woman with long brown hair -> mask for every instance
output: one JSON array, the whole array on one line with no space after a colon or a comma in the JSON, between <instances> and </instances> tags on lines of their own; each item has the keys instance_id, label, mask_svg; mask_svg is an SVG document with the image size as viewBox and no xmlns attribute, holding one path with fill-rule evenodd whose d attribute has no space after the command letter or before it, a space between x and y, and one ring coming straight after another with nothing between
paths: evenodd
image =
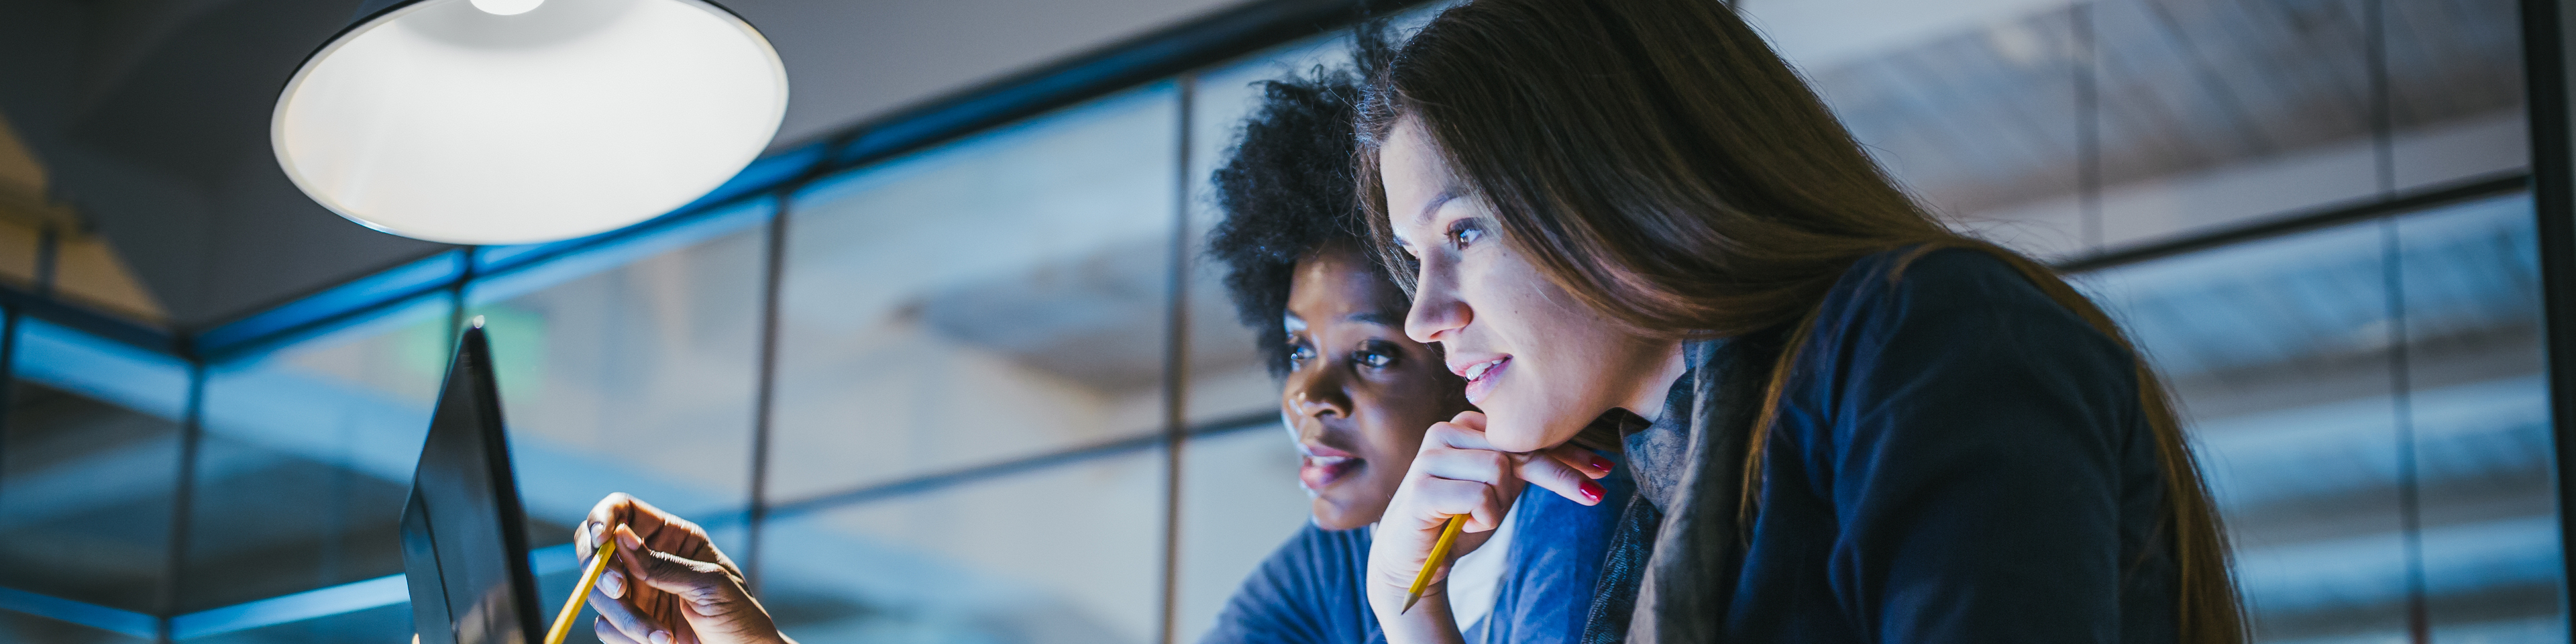
<instances>
[{"instance_id":1,"label":"woman with long brown hair","mask_svg":"<svg viewBox=\"0 0 2576 644\"><path fill-rule=\"evenodd\" d=\"M1368 565L1370 599L1390 642L1455 641L1437 585L1411 612L1400 606L1447 516L1470 515L1469 531L1488 530L1525 482L1579 501L1583 475L1557 458L1581 437L1616 431L1639 485L1596 591L1587 602L1586 642L2241 642L2246 637L2218 520L2160 381L2110 318L2042 263L1947 228L1882 173L1795 74L1725 5L1715 0L1476 0L1443 12L1413 38L1378 80L1362 118L1361 185L1384 256L1415 292L1406 333L1441 345L1477 411L1435 426L1383 518Z\"/></svg>"}]
</instances>

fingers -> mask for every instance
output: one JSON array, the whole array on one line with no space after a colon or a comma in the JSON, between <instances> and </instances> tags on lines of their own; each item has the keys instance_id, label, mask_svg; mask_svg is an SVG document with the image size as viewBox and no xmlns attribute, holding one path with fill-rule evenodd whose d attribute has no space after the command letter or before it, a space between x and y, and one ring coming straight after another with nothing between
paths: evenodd
<instances>
[{"instance_id":1,"label":"fingers","mask_svg":"<svg viewBox=\"0 0 2576 644\"><path fill-rule=\"evenodd\" d=\"M1422 481L1415 491L1416 506L1431 514L1425 529L1439 529L1449 516L1464 515L1469 517L1468 524L1461 529L1465 532L1486 532L1499 527L1510 505L1498 496L1496 487L1478 482L1433 478Z\"/></svg>"},{"instance_id":2,"label":"fingers","mask_svg":"<svg viewBox=\"0 0 2576 644\"><path fill-rule=\"evenodd\" d=\"M743 587L742 578L731 569L716 562L696 560L651 548L631 531L622 528L612 533L620 544L620 560L625 566L627 592L642 594L648 589L666 600L668 612L656 613L670 630L647 636L646 644L673 644L649 637L676 637L680 644L702 640L722 642L778 641L779 635L769 615Z\"/></svg>"},{"instance_id":3,"label":"fingers","mask_svg":"<svg viewBox=\"0 0 2576 644\"><path fill-rule=\"evenodd\" d=\"M1497 451L1487 440L1484 432L1485 418L1481 412L1467 411L1459 414L1450 421L1436 423L1426 432L1425 446L1436 443L1449 448Z\"/></svg>"},{"instance_id":4,"label":"fingers","mask_svg":"<svg viewBox=\"0 0 2576 644\"><path fill-rule=\"evenodd\" d=\"M661 525L659 519L662 513L656 508L623 492L608 494L593 506L583 524L576 529L576 543L584 544L584 550L593 549L605 541L608 527L620 525L634 525L638 530L648 534Z\"/></svg>"},{"instance_id":5,"label":"fingers","mask_svg":"<svg viewBox=\"0 0 2576 644\"><path fill-rule=\"evenodd\" d=\"M604 644L643 644L628 636L610 624L605 617L594 620L594 634Z\"/></svg>"},{"instance_id":6,"label":"fingers","mask_svg":"<svg viewBox=\"0 0 2576 644\"><path fill-rule=\"evenodd\" d=\"M621 640L611 640L604 633L613 632L619 634L623 641L640 644L650 642L653 633L662 632L666 640L669 636L667 628L641 615L624 602L613 599L601 599L598 595L603 594L595 587L591 607L599 614L599 620L595 621L594 631L603 633L602 640L612 644Z\"/></svg>"},{"instance_id":7,"label":"fingers","mask_svg":"<svg viewBox=\"0 0 2576 644\"><path fill-rule=\"evenodd\" d=\"M1418 493L1427 507L1446 514L1462 514L1472 516L1464 531L1482 532L1498 528L1503 515L1520 493L1523 456L1493 450L1484 440L1481 429L1482 415L1466 411L1454 421L1434 424L1407 475L1422 479Z\"/></svg>"},{"instance_id":8,"label":"fingers","mask_svg":"<svg viewBox=\"0 0 2576 644\"><path fill-rule=\"evenodd\" d=\"M1435 424L1426 435L1425 445L1414 467L1441 478L1482 481L1503 488L1507 499L1517 497L1519 481L1537 485L1583 505L1598 505L1607 491L1593 480L1607 476L1613 466L1610 460L1575 445L1562 445L1527 454L1509 454L1496 451L1484 435L1485 416L1479 412L1462 412L1451 421Z\"/></svg>"},{"instance_id":9,"label":"fingers","mask_svg":"<svg viewBox=\"0 0 2576 644\"><path fill-rule=\"evenodd\" d=\"M1533 456L1539 456L1553 460L1575 470L1590 479L1599 479L1608 475L1614 467L1613 460L1576 445L1567 444L1533 453Z\"/></svg>"},{"instance_id":10,"label":"fingers","mask_svg":"<svg viewBox=\"0 0 2576 644\"><path fill-rule=\"evenodd\" d=\"M671 514L623 492L609 494L597 503L576 531L576 542L584 546L576 549L580 563L586 565L598 546L605 542L613 528L624 526L630 529L648 546L655 550L674 553L688 559L713 562L735 575L740 576L740 569L716 547L702 527L684 518Z\"/></svg>"},{"instance_id":11,"label":"fingers","mask_svg":"<svg viewBox=\"0 0 2576 644\"><path fill-rule=\"evenodd\" d=\"M1602 501L1606 491L1601 485L1593 480L1600 476L1568 465L1553 455L1545 457L1522 458L1518 463L1517 476L1528 483L1536 485L1583 505L1597 505Z\"/></svg>"},{"instance_id":12,"label":"fingers","mask_svg":"<svg viewBox=\"0 0 2576 644\"><path fill-rule=\"evenodd\" d=\"M1422 478L1416 486L1415 495L1419 507L1437 513L1442 517L1450 515L1468 515L1472 518L1463 530L1470 532L1482 532L1499 527L1503 513L1510 507L1510 499L1517 497L1520 484L1513 472L1512 456L1500 453L1468 450L1445 450L1439 453L1426 453L1416 458L1414 475ZM1446 519L1433 519L1434 524Z\"/></svg>"},{"instance_id":13,"label":"fingers","mask_svg":"<svg viewBox=\"0 0 2576 644\"><path fill-rule=\"evenodd\" d=\"M632 532L621 528L614 534L620 541L621 557L628 565L632 581L643 586L672 594L691 611L703 616L718 617L740 603L743 596L737 579L724 567L712 562L692 560L669 553L650 549Z\"/></svg>"}]
</instances>

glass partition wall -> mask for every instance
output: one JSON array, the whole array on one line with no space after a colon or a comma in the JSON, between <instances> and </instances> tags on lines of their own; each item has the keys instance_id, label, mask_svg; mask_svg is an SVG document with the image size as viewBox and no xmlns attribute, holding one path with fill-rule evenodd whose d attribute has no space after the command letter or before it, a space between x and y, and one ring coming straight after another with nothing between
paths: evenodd
<instances>
[{"instance_id":1,"label":"glass partition wall","mask_svg":"<svg viewBox=\"0 0 2576 644\"><path fill-rule=\"evenodd\" d=\"M0 423L0 642L406 642L410 626L393 525L457 326L478 315L490 330L547 610L572 586L570 528L600 495L624 490L702 522L746 568L783 627L804 642L1192 642L1248 571L1307 518L1275 392L1199 245L1215 218L1205 181L1258 96L1256 82L1347 60L1348 41L1326 34L1129 86L853 166L742 192L600 244L462 250L375 275L341 289L399 293L362 306L334 305L335 290L279 310L346 309L308 324L202 334L259 337L209 354L157 349L14 313L0 342L9 378ZM2127 326L2172 384L2229 527L2258 642L2510 642L2563 640L2560 551L2540 343L2536 244L2525 173L2513 4L2504 0L2117 0L1963 3L1737 1L1894 176L1957 226L2058 262Z\"/></svg>"}]
</instances>

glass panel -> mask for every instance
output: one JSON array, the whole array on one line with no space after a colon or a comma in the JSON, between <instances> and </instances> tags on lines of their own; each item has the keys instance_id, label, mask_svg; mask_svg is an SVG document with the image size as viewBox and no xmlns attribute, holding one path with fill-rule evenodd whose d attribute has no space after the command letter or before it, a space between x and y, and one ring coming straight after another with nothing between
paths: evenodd
<instances>
[{"instance_id":1,"label":"glass panel","mask_svg":"<svg viewBox=\"0 0 2576 644\"><path fill-rule=\"evenodd\" d=\"M1308 520L1309 500L1296 484L1297 455L1292 440L1279 433L1280 384L1261 368L1256 335L1240 321L1221 282L1225 266L1205 258L1205 235L1224 215L1215 206L1210 177L1237 143L1244 119L1260 106L1263 81L1310 74L1318 65L1348 65L1350 42L1345 33L1283 46L1198 74L1192 100L1191 185L1191 253L1196 270L1190 296L1192 322L1189 414L1195 426L1226 428L1222 434L1193 438L1184 450L1179 592L1176 599L1177 641L1198 641L1244 578L1273 550ZM1445 2L1394 17L1396 36L1427 21Z\"/></svg>"},{"instance_id":2,"label":"glass panel","mask_svg":"<svg viewBox=\"0 0 2576 644\"><path fill-rule=\"evenodd\" d=\"M2237 572L2259 641L2406 634L2403 517L2389 475L2398 468L2399 447L2388 350L2392 341L2380 232L2375 224L2360 224L2095 272L2084 279L2160 368L2183 407L2202 467L2237 547Z\"/></svg>"},{"instance_id":3,"label":"glass panel","mask_svg":"<svg viewBox=\"0 0 2576 644\"><path fill-rule=\"evenodd\" d=\"M2232 2L2220 0L2103 0L2091 4L2097 34L2105 240L2112 247L2170 238L2326 203L2373 196L2379 190L2370 122L2370 90L2363 11L2365 0L2319 0L2311 2Z\"/></svg>"},{"instance_id":4,"label":"glass panel","mask_svg":"<svg viewBox=\"0 0 2576 644\"><path fill-rule=\"evenodd\" d=\"M570 542L573 527L603 495L622 491L711 526L723 548L739 551L742 517L748 507L766 230L766 206L735 210L669 233L566 257L473 285L469 315L482 317L491 343L521 494L532 519L530 544L537 549Z\"/></svg>"},{"instance_id":5,"label":"glass panel","mask_svg":"<svg viewBox=\"0 0 2576 644\"><path fill-rule=\"evenodd\" d=\"M1189 179L1192 183L1190 250L1194 270L1189 297L1191 312L1189 414L1193 423L1236 422L1246 418L1276 416L1280 388L1261 365L1255 333L1241 323L1222 281L1226 267L1206 257L1206 235L1224 216L1215 205L1210 176L1235 146L1244 120L1259 106L1263 93L1261 82L1292 76L1304 77L1320 65L1348 65L1350 57L1348 36L1333 36L1277 48L1250 59L1204 72L1197 77L1192 100L1192 131Z\"/></svg>"},{"instance_id":6,"label":"glass panel","mask_svg":"<svg viewBox=\"0 0 2576 644\"><path fill-rule=\"evenodd\" d=\"M2527 166L2528 147L2518 9L2513 0L2454 0L2427 2L2381 0L2387 12L2388 57L2396 133L2392 151L2398 188L2407 189L2520 170Z\"/></svg>"},{"instance_id":7,"label":"glass panel","mask_svg":"<svg viewBox=\"0 0 2576 644\"><path fill-rule=\"evenodd\" d=\"M181 612L192 612L403 572L396 527L450 348L452 301L442 293L401 305L357 322L256 355L233 358L210 368L205 393L206 432L199 466L186 580L182 589Z\"/></svg>"},{"instance_id":8,"label":"glass panel","mask_svg":"<svg viewBox=\"0 0 2576 644\"><path fill-rule=\"evenodd\" d=\"M809 644L894 641L1145 642L1155 635L1160 604L1163 451L1146 449L864 504L775 519L765 527L764 599L787 634Z\"/></svg>"},{"instance_id":9,"label":"glass panel","mask_svg":"<svg viewBox=\"0 0 2576 644\"><path fill-rule=\"evenodd\" d=\"M2073 253L2092 244L2074 197L2079 183L2077 66L2082 62L2073 20L2082 13L2062 5L2034 12L2006 13L1934 3L1861 3L1875 19L1854 20L1853 3L1748 2L1747 19L1761 27L1791 64L1805 71L1813 86L1863 145L1898 180L1938 211L1957 216L1961 224L2006 244L2044 256Z\"/></svg>"},{"instance_id":10,"label":"glass panel","mask_svg":"<svg viewBox=\"0 0 2576 644\"><path fill-rule=\"evenodd\" d=\"M133 612L160 613L167 572L173 502L176 497L189 369L177 360L32 319L23 320L0 457L0 535L0 587Z\"/></svg>"},{"instance_id":11,"label":"glass panel","mask_svg":"<svg viewBox=\"0 0 2576 644\"><path fill-rule=\"evenodd\" d=\"M2555 641L2564 630L2558 607L2559 553L2540 342L2536 251L2528 198L2514 195L2443 207L2431 211L2099 271L2083 278L2165 372L2192 421L2191 431L2238 550L2237 567L2260 642L2318 638L2405 639L2419 605L2437 641ZM2389 315L2400 295L2404 318Z\"/></svg>"},{"instance_id":12,"label":"glass panel","mask_svg":"<svg viewBox=\"0 0 2576 644\"><path fill-rule=\"evenodd\" d=\"M1319 65L1348 65L1351 45L1347 33L1339 33L1279 47L1198 74L1192 103L1190 252L1197 268L1190 296L1192 329L1188 411L1193 425L1224 432L1193 438L1184 448L1179 587L1176 599L1176 641L1198 641L1242 581L1262 560L1309 520L1309 499L1296 483L1297 454L1292 439L1279 431L1280 385L1261 366L1256 335L1241 323L1221 282L1224 266L1205 259L1205 235L1224 215L1215 206L1210 177L1236 143L1244 119L1260 106L1262 81L1309 74ZM1401 38L1453 2L1437 2L1392 17L1390 35Z\"/></svg>"},{"instance_id":13,"label":"glass panel","mask_svg":"<svg viewBox=\"0 0 2576 644\"><path fill-rule=\"evenodd\" d=\"M541 620L549 625L579 583L580 571L577 556L572 550L567 536L557 538L567 543L534 554ZM585 602L565 640L569 644L600 644L592 625L598 613ZM740 557L739 543L743 530L732 528L714 535L730 556ZM773 599L765 594L759 598L774 612Z\"/></svg>"},{"instance_id":14,"label":"glass panel","mask_svg":"<svg viewBox=\"0 0 2576 644\"><path fill-rule=\"evenodd\" d=\"M1157 85L1066 110L895 161L824 180L798 195L790 217L771 478L772 499L784 501L1160 430L1171 252L1176 198L1177 101L1171 85Z\"/></svg>"},{"instance_id":15,"label":"glass panel","mask_svg":"<svg viewBox=\"0 0 2576 644\"><path fill-rule=\"evenodd\" d=\"M1297 482L1298 455L1292 437L1285 434L1274 414L1225 433L1193 437L1183 453L1182 537L1176 642L1197 642L1248 574L1286 539L1309 521L1310 499Z\"/></svg>"},{"instance_id":16,"label":"glass panel","mask_svg":"<svg viewBox=\"0 0 2576 644\"><path fill-rule=\"evenodd\" d=\"M308 643L403 644L410 641L412 630L412 616L409 604L395 604L310 619L221 634L177 640L189 644L304 644ZM588 635L588 629L580 629L577 634Z\"/></svg>"},{"instance_id":17,"label":"glass panel","mask_svg":"<svg viewBox=\"0 0 2576 644\"><path fill-rule=\"evenodd\" d=\"M2559 610L2561 565L2542 327L2535 221L2528 196L2516 195L2463 204L2398 219L2407 330L2409 409L2416 456L2413 484L2421 496L2422 566L2428 620L2436 642L2562 642L2566 631Z\"/></svg>"},{"instance_id":18,"label":"glass panel","mask_svg":"<svg viewBox=\"0 0 2576 644\"><path fill-rule=\"evenodd\" d=\"M0 609L0 641L17 642L41 642L49 644L143 644L151 642L153 638L101 629L65 621Z\"/></svg>"}]
</instances>

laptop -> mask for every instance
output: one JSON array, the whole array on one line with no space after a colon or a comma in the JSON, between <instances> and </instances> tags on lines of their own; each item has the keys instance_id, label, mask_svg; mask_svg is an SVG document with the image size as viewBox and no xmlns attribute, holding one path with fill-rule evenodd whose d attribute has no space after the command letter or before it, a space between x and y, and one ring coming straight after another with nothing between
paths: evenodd
<instances>
[{"instance_id":1,"label":"laptop","mask_svg":"<svg viewBox=\"0 0 2576 644\"><path fill-rule=\"evenodd\" d=\"M525 516L512 468L486 336L479 316L464 330L436 405L400 526L405 570L420 644L531 644L541 642L543 633L534 575L529 563Z\"/></svg>"}]
</instances>

